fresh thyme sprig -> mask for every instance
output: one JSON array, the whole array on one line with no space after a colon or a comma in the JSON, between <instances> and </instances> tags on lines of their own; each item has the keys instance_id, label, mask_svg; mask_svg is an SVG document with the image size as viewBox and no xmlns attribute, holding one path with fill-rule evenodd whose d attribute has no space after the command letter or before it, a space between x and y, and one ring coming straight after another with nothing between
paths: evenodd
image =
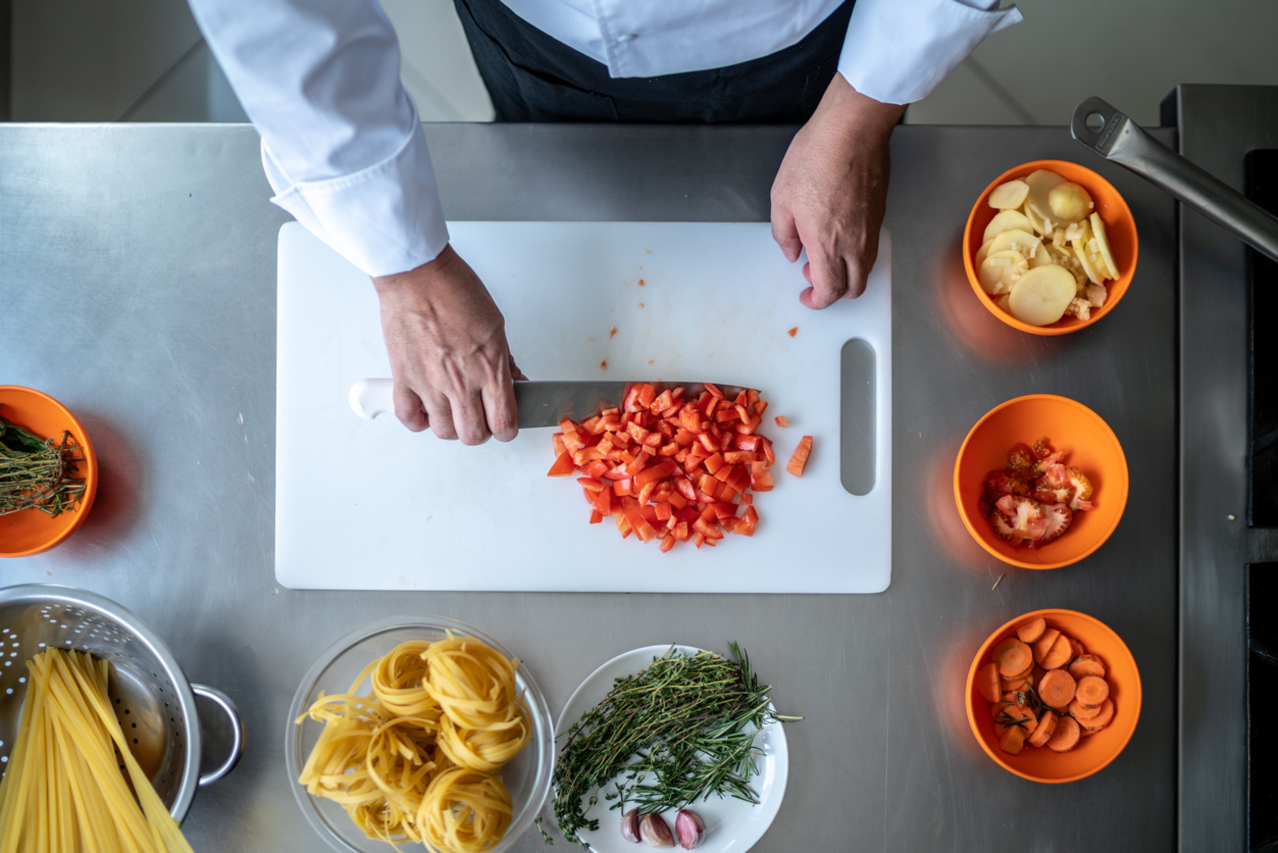
<instances>
[{"instance_id":1,"label":"fresh thyme sprig","mask_svg":"<svg viewBox=\"0 0 1278 853\"><path fill-rule=\"evenodd\" d=\"M0 516L26 509L37 509L54 517L74 507L86 489L84 479L75 477L75 468L85 460L79 453L82 448L75 444L69 432L64 431L60 441L40 438L0 416Z\"/></svg>"},{"instance_id":2,"label":"fresh thyme sprig","mask_svg":"<svg viewBox=\"0 0 1278 853\"><path fill-rule=\"evenodd\" d=\"M587 819L586 812L598 802L600 792L612 782L616 789L603 795L618 811L633 802L642 815L676 809L714 794L758 802L749 780L757 772L755 735L770 720L791 721L803 718L782 716L768 710L771 685L760 686L745 654L731 642L732 660L707 651L689 655L671 650L634 676L617 679L614 688L600 704L582 716L565 734L566 742L556 766L554 812L565 839L587 846L577 833L583 828L598 830L598 820Z\"/></svg>"}]
</instances>

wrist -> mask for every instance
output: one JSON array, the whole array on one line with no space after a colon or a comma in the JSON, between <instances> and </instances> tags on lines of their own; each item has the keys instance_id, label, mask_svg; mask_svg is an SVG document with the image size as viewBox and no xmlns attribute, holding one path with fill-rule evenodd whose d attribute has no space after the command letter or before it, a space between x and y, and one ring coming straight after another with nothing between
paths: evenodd
<instances>
[{"instance_id":1,"label":"wrist","mask_svg":"<svg viewBox=\"0 0 1278 853\"><path fill-rule=\"evenodd\" d=\"M433 284L447 279L450 275L454 275L458 265L464 263L448 243L438 256L433 260L407 271L381 276L375 276L371 279L375 289L380 297L392 296L407 289L419 290L431 290Z\"/></svg>"},{"instance_id":2,"label":"wrist","mask_svg":"<svg viewBox=\"0 0 1278 853\"><path fill-rule=\"evenodd\" d=\"M825 92L814 116L837 121L856 133L889 137L906 110L906 105L883 103L858 92L840 73L836 72Z\"/></svg>"}]
</instances>

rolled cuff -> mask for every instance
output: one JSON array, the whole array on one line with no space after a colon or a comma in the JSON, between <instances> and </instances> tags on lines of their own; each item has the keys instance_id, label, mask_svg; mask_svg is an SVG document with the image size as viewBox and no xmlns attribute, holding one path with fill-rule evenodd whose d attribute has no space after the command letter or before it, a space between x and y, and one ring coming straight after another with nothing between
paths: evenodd
<instances>
[{"instance_id":1,"label":"rolled cuff","mask_svg":"<svg viewBox=\"0 0 1278 853\"><path fill-rule=\"evenodd\" d=\"M370 167L351 174L325 180L293 182L282 171L263 140L262 159L267 178L276 194L271 201L294 216L301 224L367 275L376 277L407 271L435 259L448 243L449 238L427 144L419 121L414 113L413 130L397 152Z\"/></svg>"},{"instance_id":2,"label":"rolled cuff","mask_svg":"<svg viewBox=\"0 0 1278 853\"><path fill-rule=\"evenodd\" d=\"M858 92L883 103L907 104L924 98L988 36L1023 20L1020 11L1014 6L992 11L976 8L958 0L925 0L919 3L896 0L859 0L855 6L837 68Z\"/></svg>"}]
</instances>

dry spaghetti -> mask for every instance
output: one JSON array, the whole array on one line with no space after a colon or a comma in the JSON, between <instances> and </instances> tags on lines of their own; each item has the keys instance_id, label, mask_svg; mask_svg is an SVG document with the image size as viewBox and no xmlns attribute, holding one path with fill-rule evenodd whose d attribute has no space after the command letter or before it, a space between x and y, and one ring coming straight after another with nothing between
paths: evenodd
<instances>
[{"instance_id":1,"label":"dry spaghetti","mask_svg":"<svg viewBox=\"0 0 1278 853\"><path fill-rule=\"evenodd\" d=\"M134 758L108 700L107 687L111 665L82 652L49 649L26 663L30 677L17 737L0 788L0 851L7 853L90 850L99 853L191 853L191 849L148 778Z\"/></svg>"},{"instance_id":2,"label":"dry spaghetti","mask_svg":"<svg viewBox=\"0 0 1278 853\"><path fill-rule=\"evenodd\" d=\"M296 723L308 717L325 725L298 779L311 794L338 802L367 836L391 843L418 842L439 853L483 853L503 837L513 816L510 794L496 773L526 745L532 734L514 676L518 664L478 640L450 635L436 642L408 641L367 665L345 694L320 697ZM356 694L366 678L372 686L369 695Z\"/></svg>"}]
</instances>

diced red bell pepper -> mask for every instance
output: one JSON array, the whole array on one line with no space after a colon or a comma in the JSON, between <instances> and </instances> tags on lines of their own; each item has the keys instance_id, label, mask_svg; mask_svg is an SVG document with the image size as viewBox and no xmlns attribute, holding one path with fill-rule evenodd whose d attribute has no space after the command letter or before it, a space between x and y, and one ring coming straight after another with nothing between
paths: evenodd
<instances>
[{"instance_id":1,"label":"diced red bell pepper","mask_svg":"<svg viewBox=\"0 0 1278 853\"><path fill-rule=\"evenodd\" d=\"M556 460L549 471L548 476L556 477L561 476L567 476L571 474L577 469L570 452L563 452Z\"/></svg>"},{"instance_id":2,"label":"diced red bell pepper","mask_svg":"<svg viewBox=\"0 0 1278 853\"><path fill-rule=\"evenodd\" d=\"M787 465L786 470L797 477L802 477L804 470L812 449L813 439L811 435L802 437L799 444Z\"/></svg>"}]
</instances>

